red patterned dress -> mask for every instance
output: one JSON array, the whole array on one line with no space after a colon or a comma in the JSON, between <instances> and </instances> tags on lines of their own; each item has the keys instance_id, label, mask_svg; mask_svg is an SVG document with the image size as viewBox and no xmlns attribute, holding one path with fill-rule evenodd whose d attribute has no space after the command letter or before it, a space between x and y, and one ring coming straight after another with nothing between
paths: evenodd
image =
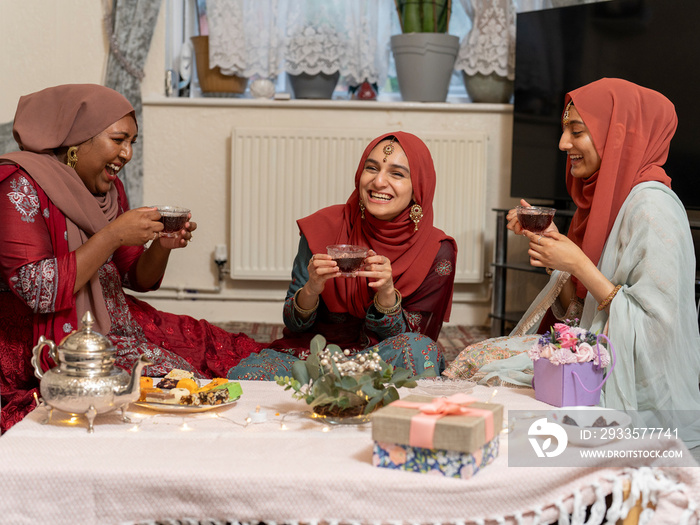
<instances>
[{"instance_id":1,"label":"red patterned dress","mask_svg":"<svg viewBox=\"0 0 700 525\"><path fill-rule=\"evenodd\" d=\"M73 330L80 328L73 290L76 272L75 254L67 248L65 217L27 173L15 165L1 165L0 170L0 217L3 227L0 231L0 397L1 407L0 429L4 431L20 420L34 407L34 398L39 382L30 363L32 350L39 336L43 335L58 343ZM245 357L260 350L262 346L243 334L231 334L204 321L159 311L146 303L124 293L123 287L146 292L132 285L136 262L144 251L144 247L121 247L99 271L99 277L111 322L110 332L106 335L117 349L117 365L130 371L139 355L146 354L155 364L145 369L147 375L160 376L175 368L190 370L198 377L225 377L229 369ZM122 182L115 180L119 192L120 214L129 209ZM41 361L45 370L54 365L44 351Z\"/></svg>"}]
</instances>

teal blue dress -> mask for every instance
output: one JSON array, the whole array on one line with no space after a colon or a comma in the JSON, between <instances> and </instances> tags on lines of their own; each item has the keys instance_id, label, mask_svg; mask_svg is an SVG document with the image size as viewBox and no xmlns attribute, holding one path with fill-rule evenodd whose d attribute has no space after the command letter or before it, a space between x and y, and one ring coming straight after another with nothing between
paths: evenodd
<instances>
[{"instance_id":1,"label":"teal blue dress","mask_svg":"<svg viewBox=\"0 0 700 525\"><path fill-rule=\"evenodd\" d=\"M329 343L336 344L354 354L376 350L385 362L419 374L428 371L439 375L445 367L443 352L437 342L447 306L453 290L456 253L453 244L447 241L442 242L431 269L419 288L409 296L402 298L402 308L394 315L386 315L377 311L373 304L368 307L364 318L358 318L347 312L330 312L321 298L318 309L305 320L298 316L293 303L294 295L308 280L308 264L312 256L306 239L302 234L292 271L292 280L287 293L283 311L284 337L271 343L269 347L247 357L229 371L228 378L236 380L273 380L276 375L289 377L293 363L308 356L311 338L321 333Z\"/></svg>"}]
</instances>

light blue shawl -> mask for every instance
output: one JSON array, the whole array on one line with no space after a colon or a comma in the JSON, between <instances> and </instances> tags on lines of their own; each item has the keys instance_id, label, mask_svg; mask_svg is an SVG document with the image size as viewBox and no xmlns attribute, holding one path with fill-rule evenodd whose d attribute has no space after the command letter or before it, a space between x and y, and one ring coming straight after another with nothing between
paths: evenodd
<instances>
[{"instance_id":1,"label":"light blue shawl","mask_svg":"<svg viewBox=\"0 0 700 525\"><path fill-rule=\"evenodd\" d=\"M586 298L580 326L596 333L605 333L611 341L617 354L617 364L604 387L600 406L641 412L647 425L678 425L681 436L691 448L700 444L700 337L694 296L695 260L692 238L685 210L675 193L659 182L645 182L634 187L623 204L607 240L598 265L599 270L613 283L623 285L612 302L608 312L597 310L597 304L590 294ZM514 336L535 332L542 317L570 275L555 271L548 284L537 297L513 332ZM533 366L526 352L512 358L485 365L479 372L483 382L495 378L514 384L529 384L532 378L525 372Z\"/></svg>"}]
</instances>

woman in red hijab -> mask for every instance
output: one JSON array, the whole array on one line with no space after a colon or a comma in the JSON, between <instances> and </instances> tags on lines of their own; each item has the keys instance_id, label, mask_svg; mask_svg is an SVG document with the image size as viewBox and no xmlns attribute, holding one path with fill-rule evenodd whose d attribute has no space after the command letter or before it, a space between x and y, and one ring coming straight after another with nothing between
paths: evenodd
<instances>
[{"instance_id":1,"label":"woman in red hijab","mask_svg":"<svg viewBox=\"0 0 700 525\"><path fill-rule=\"evenodd\" d=\"M187 246L197 225L190 219L176 237L159 236L163 228L157 208L147 207L130 210L122 183L117 177L131 157L138 130L133 108L126 98L112 89L92 84L55 86L20 98L12 132L21 150L0 156L0 321L0 392L2 404L0 427L4 432L33 408L38 382L31 364L32 348L42 335L58 343L79 327L79 321L88 309L96 319L94 329L108 337L117 350L116 365L130 370L140 354L146 354L154 364L146 369L147 375L162 376L174 368L187 369L199 377L224 376L229 368L260 346L245 336L228 333L203 321L161 312L124 293L122 285L140 292L158 288L172 250ZM40 361L44 370L54 366L45 349Z\"/></svg>"},{"instance_id":2,"label":"woman in red hijab","mask_svg":"<svg viewBox=\"0 0 700 525\"><path fill-rule=\"evenodd\" d=\"M514 209L508 215L510 229L529 238L530 264L551 269L551 280L520 321L512 336L535 332L548 309L561 320L580 318L580 326L596 333L607 333L617 355L617 364L603 388L600 404L611 408L638 411L647 427L674 428L690 447L700 445L700 338L694 294L696 263L687 214L676 194L671 189L671 180L663 168L678 121L673 104L660 93L621 79L604 78L566 94L559 147L567 156L566 187L577 207L567 235L560 234L554 225L541 235L521 229ZM479 373L507 380L516 371L532 367L532 362L526 354L484 366Z\"/></svg>"},{"instance_id":3,"label":"woman in red hijab","mask_svg":"<svg viewBox=\"0 0 700 525\"><path fill-rule=\"evenodd\" d=\"M418 373L430 368L438 373L444 365L444 359L436 342L444 321L449 319L452 297L457 247L454 240L433 225L433 200L436 182L434 165L428 148L417 136L403 132L392 132L374 139L365 150L355 174L355 189L345 204L331 206L298 221L301 237L284 308L285 336L260 353L245 359L229 373L229 378L252 379L271 379L276 375L287 375L293 362L308 355L309 344L314 335L321 334L330 342L357 353L375 346L385 361ZM337 264L327 252L327 245L349 244L367 247L370 251L356 277L343 277Z\"/></svg>"}]
</instances>

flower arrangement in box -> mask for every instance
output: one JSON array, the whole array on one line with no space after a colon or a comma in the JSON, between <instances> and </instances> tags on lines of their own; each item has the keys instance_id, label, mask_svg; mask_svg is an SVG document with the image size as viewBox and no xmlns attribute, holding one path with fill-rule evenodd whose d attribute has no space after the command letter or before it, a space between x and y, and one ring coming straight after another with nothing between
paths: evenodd
<instances>
[{"instance_id":1,"label":"flower arrangement in box","mask_svg":"<svg viewBox=\"0 0 700 525\"><path fill-rule=\"evenodd\" d=\"M579 327L577 318L572 321L567 319L564 323L555 323L551 329L540 337L527 353L534 362L541 358L545 358L555 365L574 363L582 363L591 361L598 366L607 367L610 363L610 355L606 348L598 344L598 335Z\"/></svg>"},{"instance_id":2,"label":"flower arrangement in box","mask_svg":"<svg viewBox=\"0 0 700 525\"><path fill-rule=\"evenodd\" d=\"M294 390L293 397L297 399L304 399L317 415L324 417L338 418L355 417L368 422L368 415L373 411L400 398L396 388L405 387L416 387L416 381L406 369L395 367L383 361L377 352L372 351L351 356L349 351L332 344L327 346L324 336L318 335L311 340L309 357L304 361L295 362L292 368L292 377L275 377L276 382L287 390Z\"/></svg>"},{"instance_id":3,"label":"flower arrangement in box","mask_svg":"<svg viewBox=\"0 0 700 525\"><path fill-rule=\"evenodd\" d=\"M611 357L606 347L601 344L600 339L604 338L612 349L610 342L605 335L597 335L579 327L578 319L557 323L534 344L528 352L529 356L533 361L534 375L533 384L536 399L557 406L598 405L600 398L600 391L608 376L604 377L604 369L611 365ZM615 364L613 359L609 374Z\"/></svg>"}]
</instances>

